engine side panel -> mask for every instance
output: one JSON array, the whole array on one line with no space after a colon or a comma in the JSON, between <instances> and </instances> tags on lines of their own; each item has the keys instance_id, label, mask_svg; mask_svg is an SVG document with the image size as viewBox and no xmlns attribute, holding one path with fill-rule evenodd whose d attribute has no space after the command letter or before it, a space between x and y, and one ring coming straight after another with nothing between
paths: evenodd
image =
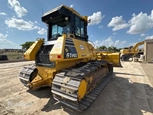
<instances>
[{"instance_id":1,"label":"engine side panel","mask_svg":"<svg viewBox=\"0 0 153 115\"><path fill-rule=\"evenodd\" d=\"M93 52L93 48L89 48L92 47L85 41L73 38L70 38L65 35L62 35L64 36L58 38L57 41L53 47L50 53L50 61L68 61L72 60L76 61L77 60L84 59L91 60L89 59L93 58L94 54Z\"/></svg>"},{"instance_id":2,"label":"engine side panel","mask_svg":"<svg viewBox=\"0 0 153 115\"><path fill-rule=\"evenodd\" d=\"M44 42L44 39L39 39L35 41L32 45L24 54L24 59L29 60L35 60L36 58L36 54Z\"/></svg>"}]
</instances>

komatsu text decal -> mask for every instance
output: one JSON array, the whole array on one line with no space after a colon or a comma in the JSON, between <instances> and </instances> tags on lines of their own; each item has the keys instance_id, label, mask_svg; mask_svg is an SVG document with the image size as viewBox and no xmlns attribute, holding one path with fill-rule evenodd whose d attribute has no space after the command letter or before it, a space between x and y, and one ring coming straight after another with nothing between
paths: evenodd
<instances>
[{"instance_id":1,"label":"komatsu text decal","mask_svg":"<svg viewBox=\"0 0 153 115\"><path fill-rule=\"evenodd\" d=\"M77 58L77 54L70 53L66 53L66 58Z\"/></svg>"},{"instance_id":2,"label":"komatsu text decal","mask_svg":"<svg viewBox=\"0 0 153 115\"><path fill-rule=\"evenodd\" d=\"M78 57L75 47L67 46L65 46L64 57L65 59L70 58L77 58Z\"/></svg>"}]
</instances>

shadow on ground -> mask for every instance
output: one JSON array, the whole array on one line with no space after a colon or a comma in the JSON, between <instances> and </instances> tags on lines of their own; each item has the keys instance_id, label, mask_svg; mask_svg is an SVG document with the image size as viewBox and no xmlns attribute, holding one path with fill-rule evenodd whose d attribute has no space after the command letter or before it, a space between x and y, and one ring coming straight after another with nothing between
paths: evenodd
<instances>
[{"instance_id":1,"label":"shadow on ground","mask_svg":"<svg viewBox=\"0 0 153 115\"><path fill-rule=\"evenodd\" d=\"M141 75L128 73L117 72L113 72L116 74L120 74L127 75L139 76L143 76L145 75Z\"/></svg>"},{"instance_id":2,"label":"shadow on ground","mask_svg":"<svg viewBox=\"0 0 153 115\"><path fill-rule=\"evenodd\" d=\"M55 105L56 101L57 100L54 100L51 92L51 88L49 87L44 87L40 88L36 90L27 90L27 92L39 98L49 98L49 100L46 105L45 104L41 111L50 112L51 110L60 109L61 107L61 105L57 104L59 105Z\"/></svg>"},{"instance_id":3,"label":"shadow on ground","mask_svg":"<svg viewBox=\"0 0 153 115\"><path fill-rule=\"evenodd\" d=\"M31 94L36 96L40 98L50 98L51 96L51 88L49 87L43 87L41 88L40 88L36 90L27 90L27 92L31 93Z\"/></svg>"},{"instance_id":4,"label":"shadow on ground","mask_svg":"<svg viewBox=\"0 0 153 115\"><path fill-rule=\"evenodd\" d=\"M39 97L40 98L50 98L47 104L45 105L44 106L41 111L48 113L52 111L53 110L61 109L61 105L64 109L64 112L69 114L72 115L102 115L100 114L107 115L142 115L145 113L152 113L153 115L153 88L146 84L136 83L129 83L128 79L119 77L120 76L114 76L109 83L90 107L86 110L82 112L78 112L74 110L72 110L65 106L59 103L58 104L54 104L57 102L52 98L52 94L50 93L50 89L39 90L32 92L34 91L29 91L29 93L31 93L34 95ZM45 96L42 96L42 94L45 94Z\"/></svg>"}]
</instances>

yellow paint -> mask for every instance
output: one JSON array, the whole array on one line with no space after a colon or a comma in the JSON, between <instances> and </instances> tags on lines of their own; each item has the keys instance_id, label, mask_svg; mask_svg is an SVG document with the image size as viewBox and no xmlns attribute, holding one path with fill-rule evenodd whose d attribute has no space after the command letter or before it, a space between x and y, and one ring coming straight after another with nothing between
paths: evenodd
<instances>
[{"instance_id":1,"label":"yellow paint","mask_svg":"<svg viewBox=\"0 0 153 115\"><path fill-rule=\"evenodd\" d=\"M63 69L72 67L81 62L87 62L90 60L105 60L111 63L115 66L121 66L120 63L120 55L119 53L103 52L96 52L93 46L85 41L81 41L77 39L72 39L77 52L78 56L79 57L75 58L64 59L64 54L65 50L67 53L68 49L65 49L65 40L68 39L64 34L63 36L58 38L56 43L53 47L50 53L50 61L55 61L56 65L55 68L52 68L39 66L35 67L38 69L38 74L35 79L31 82L30 86L34 88L32 89L35 89L42 86L47 85L47 86L51 86L52 82L53 78L54 80L55 74L59 71ZM62 58L57 59L58 55L62 56L60 57ZM92 78L90 78L89 80L91 83L92 79ZM82 97L84 93L82 94L78 94ZM60 45L60 47L56 47L58 46L59 43ZM39 46L41 46L40 43ZM82 47L79 46L81 45ZM71 39L70 37L69 39Z\"/></svg>"},{"instance_id":2,"label":"yellow paint","mask_svg":"<svg viewBox=\"0 0 153 115\"><path fill-rule=\"evenodd\" d=\"M57 71L53 68L50 68L46 67L36 66L37 70L38 68L38 73L34 80L28 85L33 89L36 89L43 86L51 86L54 76L56 72Z\"/></svg>"},{"instance_id":3,"label":"yellow paint","mask_svg":"<svg viewBox=\"0 0 153 115\"><path fill-rule=\"evenodd\" d=\"M81 80L80 85L78 91L78 99L79 101L85 96L87 88L87 84L85 80Z\"/></svg>"},{"instance_id":4,"label":"yellow paint","mask_svg":"<svg viewBox=\"0 0 153 115\"><path fill-rule=\"evenodd\" d=\"M120 55L119 53L101 52L96 52L94 47L89 43L86 41L80 40L76 38L75 39L75 35L71 34L73 37L72 39L70 35L63 34L62 36L57 38L56 42L53 46L49 54L49 60L54 62L56 63L55 68L46 67L42 66L36 66L37 70L38 68L38 73L37 75L31 83L29 83L29 87L33 88L31 89L36 89L43 86L51 86L51 85L56 73L57 73L61 70L67 68L69 68L78 64L81 62L87 62L91 60L105 60L111 63L115 66L119 66L120 64ZM38 39L25 53L24 55L26 60L35 60L36 58L36 54L41 47L44 42L44 39ZM68 49L65 49L65 43L66 39L70 39L73 41L74 45L74 46L71 45L72 48L73 46L76 50L78 58L70 58L64 59L64 53L65 51L68 52ZM88 86L88 81L89 83L89 84L94 80L93 75L85 80L83 80L80 82L80 86L78 90L78 96L80 101L84 96L86 92L86 90ZM71 11L75 14L83 19L87 22L87 16L82 16L77 12L73 9L66 6L63 6L66 8Z\"/></svg>"},{"instance_id":5,"label":"yellow paint","mask_svg":"<svg viewBox=\"0 0 153 115\"><path fill-rule=\"evenodd\" d=\"M140 52L138 48L139 46L144 44L144 41L140 41L142 42L138 42L131 48L125 49L121 49L120 52L122 54L134 54L135 55L141 52L145 52L143 50L141 51Z\"/></svg>"},{"instance_id":6,"label":"yellow paint","mask_svg":"<svg viewBox=\"0 0 153 115\"><path fill-rule=\"evenodd\" d=\"M24 59L29 60L35 60L35 56L39 49L42 45L44 41L44 39L37 39L31 46L24 54Z\"/></svg>"},{"instance_id":7,"label":"yellow paint","mask_svg":"<svg viewBox=\"0 0 153 115\"><path fill-rule=\"evenodd\" d=\"M59 61L64 59L63 55L64 53L63 54L64 50L66 36L64 33L62 36L58 38L50 53L49 56L50 54L50 59L49 57L50 61ZM58 58L58 55L62 56L60 57L62 58Z\"/></svg>"},{"instance_id":8,"label":"yellow paint","mask_svg":"<svg viewBox=\"0 0 153 115\"><path fill-rule=\"evenodd\" d=\"M104 52L99 52L101 51L97 52L97 60L104 60L109 62L113 64L114 67L121 67L122 66L120 60L120 53Z\"/></svg>"},{"instance_id":9,"label":"yellow paint","mask_svg":"<svg viewBox=\"0 0 153 115\"><path fill-rule=\"evenodd\" d=\"M80 40L68 37L66 35L62 35L64 36L58 38L56 43L53 47L50 53L50 61L57 61L55 62L61 61L59 62L64 61L69 61L71 60L76 61L82 59L82 61L84 61L95 60L96 58L96 53L94 47L92 45L85 41L81 41L80 43ZM65 51L68 52L68 49L65 49L65 40L67 39L72 39L72 40L74 44L74 46L76 49L78 56L77 58L72 58L64 59L64 53ZM58 55L62 56L60 57L62 58L58 58ZM82 50L81 48L82 46Z\"/></svg>"}]
</instances>

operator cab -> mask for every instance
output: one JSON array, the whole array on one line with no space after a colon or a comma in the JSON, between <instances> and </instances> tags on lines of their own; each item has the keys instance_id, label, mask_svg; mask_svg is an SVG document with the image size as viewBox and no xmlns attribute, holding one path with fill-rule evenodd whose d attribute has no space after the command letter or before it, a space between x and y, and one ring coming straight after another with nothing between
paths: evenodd
<instances>
[{"instance_id":1,"label":"operator cab","mask_svg":"<svg viewBox=\"0 0 153 115\"><path fill-rule=\"evenodd\" d=\"M77 12L73 9L63 5L62 5L58 7L45 13L44 14L42 17L42 21L47 24L48 28L48 41L56 40L59 37L63 35L61 34L73 34L77 40L78 39L85 41L88 41L87 28L87 18L85 15L84 17L82 16Z\"/></svg>"}]
</instances>

